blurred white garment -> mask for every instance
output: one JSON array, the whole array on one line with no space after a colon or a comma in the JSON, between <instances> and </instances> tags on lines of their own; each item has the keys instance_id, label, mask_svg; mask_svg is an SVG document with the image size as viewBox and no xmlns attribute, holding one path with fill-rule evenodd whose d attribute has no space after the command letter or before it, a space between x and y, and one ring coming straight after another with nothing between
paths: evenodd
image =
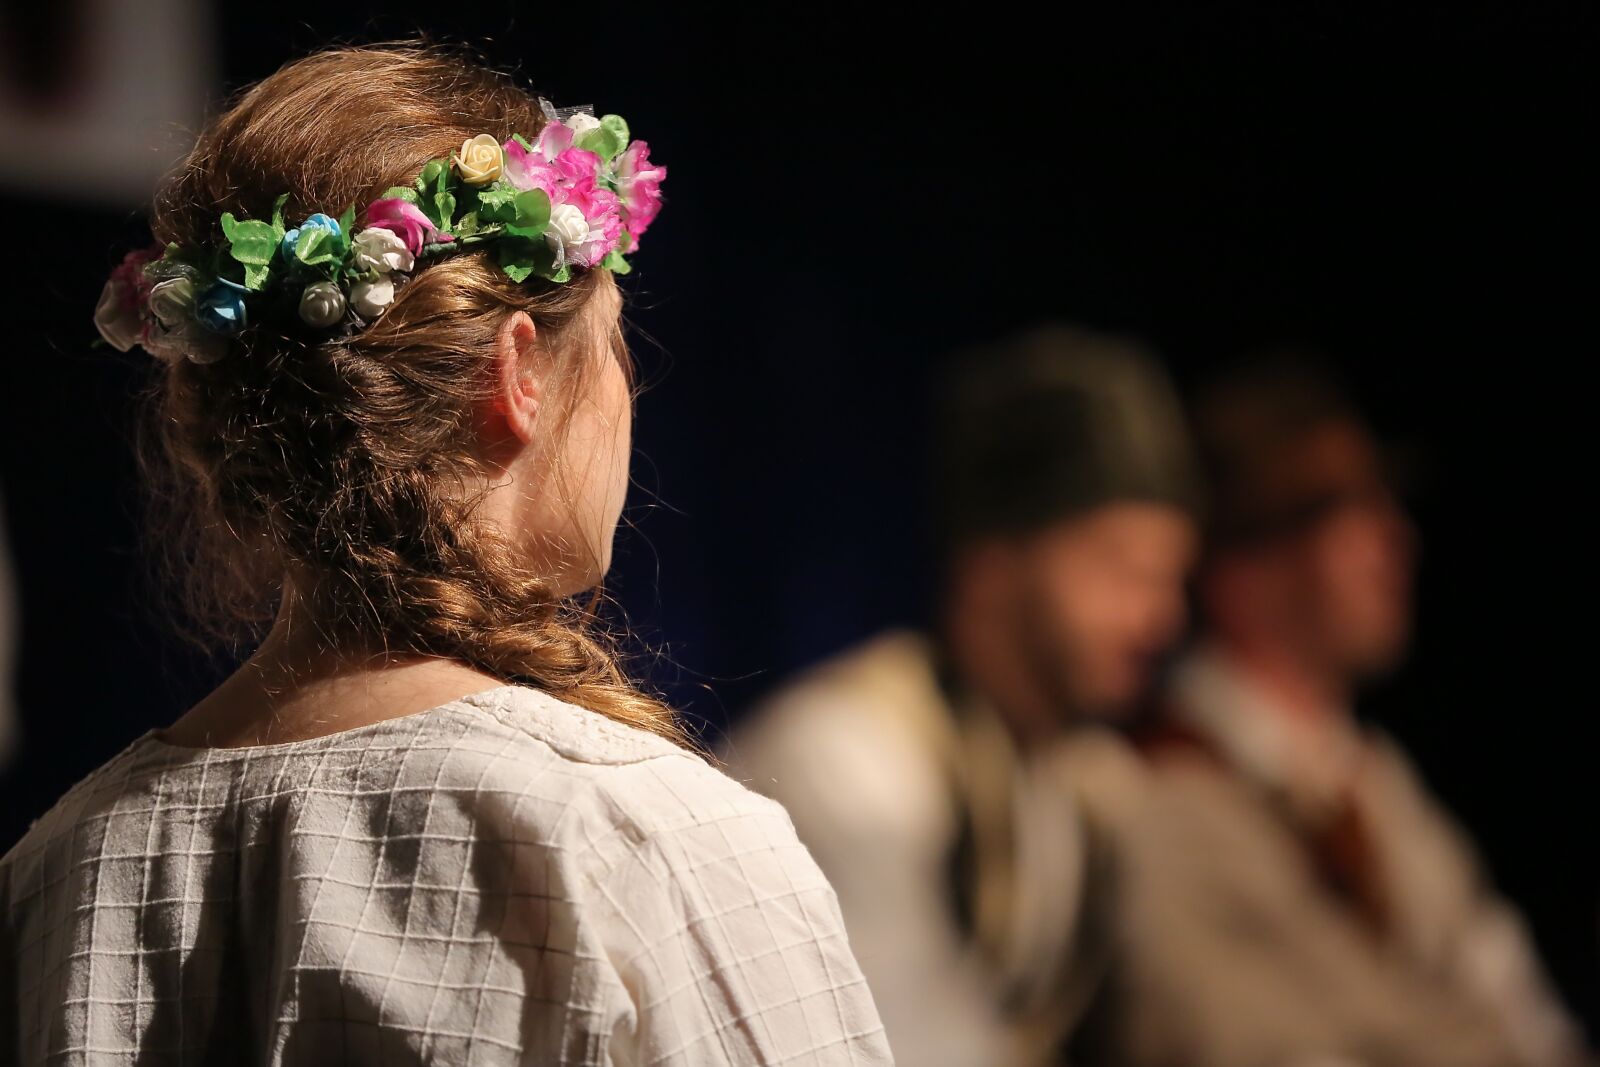
<instances>
[{"instance_id":1,"label":"blurred white garment","mask_svg":"<svg viewBox=\"0 0 1600 1067\"><path fill-rule=\"evenodd\" d=\"M1312 718L1277 706L1218 650L1202 646L1180 663L1171 683L1169 744L1155 746L1145 792L1090 801L1117 829L1120 915L1115 1009L1117 1046L1128 1067L1182 1063L1194 1067L1349 1062L1375 1067L1551 1067L1585 1062L1579 1035L1550 990L1517 913L1493 892L1465 836L1431 797L1396 744L1344 717ZM1323 847L1359 856L1358 877L1341 889Z\"/></svg>"},{"instance_id":2,"label":"blurred white garment","mask_svg":"<svg viewBox=\"0 0 1600 1067\"><path fill-rule=\"evenodd\" d=\"M0 147L0 183L53 198L79 198L121 205L147 202L162 175L179 161L190 146L209 99L219 88L217 45L211 5L200 0L89 0L79 4L61 32L36 43L24 37L20 23L12 23L13 49L44 47L49 54L32 54L33 72L20 63L0 70ZM31 84L30 76L47 84ZM87 152L93 164L82 163Z\"/></svg>"},{"instance_id":3,"label":"blurred white garment","mask_svg":"<svg viewBox=\"0 0 1600 1067\"><path fill-rule=\"evenodd\" d=\"M1055 1063L1062 1037L1082 1006L1090 964L1081 958L1080 905L1086 887L1085 844L1076 803L1057 776L1038 773L1036 760L1018 755L998 719L978 705L956 709L938 677L931 643L915 633L891 631L820 665L780 690L739 725L724 753L730 775L782 802L837 893L850 939L900 1062L925 1067L981 1067Z\"/></svg>"}]
</instances>

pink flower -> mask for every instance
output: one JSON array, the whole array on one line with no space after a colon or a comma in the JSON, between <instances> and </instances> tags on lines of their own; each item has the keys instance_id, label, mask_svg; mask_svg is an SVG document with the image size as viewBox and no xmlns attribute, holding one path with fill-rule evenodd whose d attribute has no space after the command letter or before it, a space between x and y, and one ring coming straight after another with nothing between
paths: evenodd
<instances>
[{"instance_id":1,"label":"pink flower","mask_svg":"<svg viewBox=\"0 0 1600 1067\"><path fill-rule=\"evenodd\" d=\"M586 267L597 265L615 246L622 227L619 203L615 194L597 183L599 158L592 153L577 149L568 149L561 154L552 166L562 177L552 198L554 207L576 208L587 225L587 233L577 242L565 242L565 258L575 266Z\"/></svg>"},{"instance_id":2,"label":"pink flower","mask_svg":"<svg viewBox=\"0 0 1600 1067\"><path fill-rule=\"evenodd\" d=\"M540 189L550 196L553 204L564 202L558 192L562 188L588 179L592 180L598 172L601 160L594 152L568 147L552 155L546 155L540 147L544 142L542 137L531 152L513 140L506 143L506 162L504 174L509 183L519 190Z\"/></svg>"},{"instance_id":3,"label":"pink flower","mask_svg":"<svg viewBox=\"0 0 1600 1067\"><path fill-rule=\"evenodd\" d=\"M404 241L409 252L413 255L420 253L423 247L430 243L442 243L454 240L453 236L439 230L417 206L402 198L386 198L373 201L368 206L366 214L367 226L383 228L394 233Z\"/></svg>"},{"instance_id":4,"label":"pink flower","mask_svg":"<svg viewBox=\"0 0 1600 1067\"><path fill-rule=\"evenodd\" d=\"M156 245L147 248L134 250L127 253L122 261L111 273L110 280L117 282L123 292L127 308L142 306L154 284L145 276L144 268L148 264L163 257L164 250L162 246Z\"/></svg>"},{"instance_id":5,"label":"pink flower","mask_svg":"<svg viewBox=\"0 0 1600 1067\"><path fill-rule=\"evenodd\" d=\"M152 322L146 311L146 305L153 283L145 276L144 266L162 257L163 250L159 245L149 248L130 251L108 277L96 306L94 321L103 338L120 351L126 351L135 344L142 344L150 337Z\"/></svg>"},{"instance_id":6,"label":"pink flower","mask_svg":"<svg viewBox=\"0 0 1600 1067\"><path fill-rule=\"evenodd\" d=\"M652 165L648 157L648 143L635 139L617 159L615 172L622 206L624 223L630 235L635 239L645 231L660 211L661 203L660 185L667 175L666 166Z\"/></svg>"},{"instance_id":7,"label":"pink flower","mask_svg":"<svg viewBox=\"0 0 1600 1067\"><path fill-rule=\"evenodd\" d=\"M557 155L552 165L560 180L570 186L576 186L586 182L593 183L599 172L601 160L597 154L583 149L575 148L568 148Z\"/></svg>"},{"instance_id":8,"label":"pink flower","mask_svg":"<svg viewBox=\"0 0 1600 1067\"><path fill-rule=\"evenodd\" d=\"M623 226L617 195L597 183L594 174L590 173L562 190L564 203L580 209L589 227L588 235L577 247L568 251L571 261L580 266L594 266L615 247ZM563 155L571 155L573 150Z\"/></svg>"},{"instance_id":9,"label":"pink flower","mask_svg":"<svg viewBox=\"0 0 1600 1067\"><path fill-rule=\"evenodd\" d=\"M546 162L539 152L526 150L516 139L504 141L503 147L505 158L503 178L517 190L540 188L548 193L549 189L542 179L545 172Z\"/></svg>"},{"instance_id":10,"label":"pink flower","mask_svg":"<svg viewBox=\"0 0 1600 1067\"><path fill-rule=\"evenodd\" d=\"M575 132L560 122L549 122L542 129L530 150L514 138L506 141L503 145L506 160L503 175L508 182L520 190L540 188L550 195L554 179L549 167L571 147Z\"/></svg>"},{"instance_id":11,"label":"pink flower","mask_svg":"<svg viewBox=\"0 0 1600 1067\"><path fill-rule=\"evenodd\" d=\"M507 152L504 178L515 188L522 191L537 189L546 193L554 204L556 198L556 189L561 180L561 175L554 165L542 159L535 153L529 153L514 142L510 142L510 147Z\"/></svg>"},{"instance_id":12,"label":"pink flower","mask_svg":"<svg viewBox=\"0 0 1600 1067\"><path fill-rule=\"evenodd\" d=\"M505 179L520 190L539 189L550 197L553 221L545 239L557 253L557 263L587 268L598 264L615 247L623 226L617 195L597 182L602 162L596 153L571 146L573 131L559 123L549 123L529 150L513 140L504 144L506 154Z\"/></svg>"},{"instance_id":13,"label":"pink flower","mask_svg":"<svg viewBox=\"0 0 1600 1067\"><path fill-rule=\"evenodd\" d=\"M571 147L576 134L574 130L561 122L551 122L541 129L539 136L535 142L535 148L547 161L552 160Z\"/></svg>"}]
</instances>

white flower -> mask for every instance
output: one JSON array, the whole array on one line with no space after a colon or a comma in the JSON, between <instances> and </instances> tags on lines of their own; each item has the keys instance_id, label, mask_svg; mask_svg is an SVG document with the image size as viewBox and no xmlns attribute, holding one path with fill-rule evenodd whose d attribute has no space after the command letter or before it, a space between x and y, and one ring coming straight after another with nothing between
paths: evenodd
<instances>
[{"instance_id":1,"label":"white flower","mask_svg":"<svg viewBox=\"0 0 1600 1067\"><path fill-rule=\"evenodd\" d=\"M374 319L381 315L394 300L395 288L391 279L387 276L381 276L374 281L360 281L351 285L348 298L349 306L364 319Z\"/></svg>"},{"instance_id":2,"label":"white flower","mask_svg":"<svg viewBox=\"0 0 1600 1067\"><path fill-rule=\"evenodd\" d=\"M345 298L338 285L331 281L319 281L307 286L303 291L298 310L300 318L312 327L325 328L339 321L345 310Z\"/></svg>"},{"instance_id":3,"label":"white flower","mask_svg":"<svg viewBox=\"0 0 1600 1067\"><path fill-rule=\"evenodd\" d=\"M572 132L575 141L584 134L601 126L600 120L593 115L581 112L572 115L564 123Z\"/></svg>"},{"instance_id":4,"label":"white flower","mask_svg":"<svg viewBox=\"0 0 1600 1067\"><path fill-rule=\"evenodd\" d=\"M189 319L193 312L195 301L195 289L192 281L186 277L171 277L155 283L148 297L148 307L154 318L165 328L172 329Z\"/></svg>"},{"instance_id":5,"label":"white flower","mask_svg":"<svg viewBox=\"0 0 1600 1067\"><path fill-rule=\"evenodd\" d=\"M470 185L485 185L501 177L504 165L504 151L498 139L492 134L484 133L465 140L455 159L456 168L463 182Z\"/></svg>"},{"instance_id":6,"label":"white flower","mask_svg":"<svg viewBox=\"0 0 1600 1067\"><path fill-rule=\"evenodd\" d=\"M127 290L126 283L114 277L106 283L98 300L94 314L94 322L99 332L106 342L119 351L126 352L134 345L139 343L144 324L137 302Z\"/></svg>"},{"instance_id":7,"label":"white flower","mask_svg":"<svg viewBox=\"0 0 1600 1067\"><path fill-rule=\"evenodd\" d=\"M381 274L397 271L410 272L415 266L415 257L407 246L405 240L393 231L382 227L369 227L357 233L352 240L352 250L356 266L364 271L373 271Z\"/></svg>"},{"instance_id":8,"label":"white flower","mask_svg":"<svg viewBox=\"0 0 1600 1067\"><path fill-rule=\"evenodd\" d=\"M558 270L568 262L570 251L582 245L589 235L589 224L581 209L573 204L555 205L551 210L545 238L555 255L554 268Z\"/></svg>"}]
</instances>

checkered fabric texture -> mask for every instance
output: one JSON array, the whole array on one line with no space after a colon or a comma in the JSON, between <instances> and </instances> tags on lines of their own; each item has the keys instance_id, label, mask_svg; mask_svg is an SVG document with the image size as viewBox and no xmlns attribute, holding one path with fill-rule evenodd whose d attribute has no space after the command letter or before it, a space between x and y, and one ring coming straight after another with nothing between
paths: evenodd
<instances>
[{"instance_id":1,"label":"checkered fabric texture","mask_svg":"<svg viewBox=\"0 0 1600 1067\"><path fill-rule=\"evenodd\" d=\"M148 734L71 790L0 862L0 1059L29 1064L535 1064L540 1065L887 1064L892 1061L873 1002L847 943L835 896L782 810L671 743L524 687L506 686L412 715L308 741L240 749L180 749Z\"/></svg>"}]
</instances>

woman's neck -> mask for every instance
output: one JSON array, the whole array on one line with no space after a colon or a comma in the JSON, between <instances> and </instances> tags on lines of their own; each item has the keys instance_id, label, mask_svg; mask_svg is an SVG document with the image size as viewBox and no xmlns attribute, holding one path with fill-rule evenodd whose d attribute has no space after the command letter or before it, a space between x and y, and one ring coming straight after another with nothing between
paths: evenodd
<instances>
[{"instance_id":1,"label":"woman's neck","mask_svg":"<svg viewBox=\"0 0 1600 1067\"><path fill-rule=\"evenodd\" d=\"M421 711L503 684L503 680L451 659L380 651L366 655L339 651L291 595L286 594L274 625L253 656L217 688L159 735L167 743L192 747L243 747L309 739Z\"/></svg>"}]
</instances>

